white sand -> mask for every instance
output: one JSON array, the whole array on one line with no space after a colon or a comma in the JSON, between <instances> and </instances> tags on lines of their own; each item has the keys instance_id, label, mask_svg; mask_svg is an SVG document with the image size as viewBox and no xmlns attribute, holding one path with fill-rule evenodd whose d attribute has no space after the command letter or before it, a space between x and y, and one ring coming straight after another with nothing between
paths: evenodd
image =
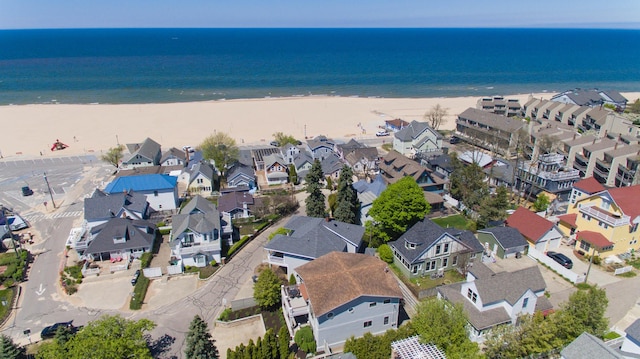
<instances>
[{"instance_id":1,"label":"white sand","mask_svg":"<svg viewBox=\"0 0 640 359\"><path fill-rule=\"evenodd\" d=\"M37 156L65 155L89 153L97 154L117 144L141 142L147 137L151 137L162 145L163 149L187 145L196 146L207 136L217 131L225 132L235 138L239 145L272 140L272 134L279 131L292 135L301 140L323 134L333 138L372 137L385 120L399 118L409 121L422 119L423 115L437 103L448 109L449 115L447 121L440 129L454 129L456 115L470 107L475 107L479 97L399 99L312 96L308 97L234 100L185 103L116 105L69 105L61 104L0 106L0 117L5 135L0 143L0 152L4 158L15 158ZM71 146L65 150L53 152L49 149L56 139ZM529 94L504 97L520 99L521 106L528 100ZM631 102L640 97L640 93L624 93ZM539 92L535 97L549 99L552 94ZM362 133L357 124L362 125L367 134Z\"/></svg>"}]
</instances>

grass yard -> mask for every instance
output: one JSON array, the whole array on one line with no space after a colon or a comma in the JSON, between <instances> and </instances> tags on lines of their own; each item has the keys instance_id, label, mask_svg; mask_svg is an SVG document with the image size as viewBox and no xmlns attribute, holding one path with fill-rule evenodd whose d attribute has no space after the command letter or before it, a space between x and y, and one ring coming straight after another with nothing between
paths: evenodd
<instances>
[{"instance_id":1,"label":"grass yard","mask_svg":"<svg viewBox=\"0 0 640 359\"><path fill-rule=\"evenodd\" d=\"M257 306L247 308L232 312L229 313L228 320L230 321L251 316L253 315L262 314L263 319L265 326L266 330L273 329L273 333L278 333L284 322L284 318L282 315L280 307L270 310L264 310Z\"/></svg>"},{"instance_id":2,"label":"grass yard","mask_svg":"<svg viewBox=\"0 0 640 359\"><path fill-rule=\"evenodd\" d=\"M434 218L432 221L444 228L451 228L451 227L462 230L467 229L468 221L463 215L457 214L451 216L439 218Z\"/></svg>"},{"instance_id":3,"label":"grass yard","mask_svg":"<svg viewBox=\"0 0 640 359\"><path fill-rule=\"evenodd\" d=\"M455 283L463 281L466 278L460 274L457 270L449 270L444 273L444 277L440 278L432 279L428 276L423 277L419 278L415 278L411 279L411 282L418 286L421 290L433 288L442 285Z\"/></svg>"},{"instance_id":4,"label":"grass yard","mask_svg":"<svg viewBox=\"0 0 640 359\"><path fill-rule=\"evenodd\" d=\"M11 307L13 304L13 299L16 291L15 287L0 290L0 322L4 321L4 320L10 313Z\"/></svg>"}]
</instances>

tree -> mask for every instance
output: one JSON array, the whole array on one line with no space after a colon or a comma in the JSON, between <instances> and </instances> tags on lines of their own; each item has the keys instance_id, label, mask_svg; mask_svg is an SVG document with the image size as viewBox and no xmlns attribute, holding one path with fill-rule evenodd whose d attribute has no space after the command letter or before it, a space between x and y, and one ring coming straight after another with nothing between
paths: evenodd
<instances>
[{"instance_id":1,"label":"tree","mask_svg":"<svg viewBox=\"0 0 640 359\"><path fill-rule=\"evenodd\" d=\"M569 343L579 336L583 332L587 332L602 339L608 327L608 319L604 316L608 303L605 290L595 287L590 287L586 290L579 290L571 294L568 301L562 306L560 311L554 315L554 320L558 328L558 337L562 338L565 344Z\"/></svg>"},{"instance_id":2,"label":"tree","mask_svg":"<svg viewBox=\"0 0 640 359\"><path fill-rule=\"evenodd\" d=\"M25 350L14 343L11 338L3 334L0 337L0 359L17 359L25 357Z\"/></svg>"},{"instance_id":3,"label":"tree","mask_svg":"<svg viewBox=\"0 0 640 359\"><path fill-rule=\"evenodd\" d=\"M291 135L284 134L283 132L277 132L273 134L273 135L275 142L277 142L278 146L283 146L286 144L290 144L296 146L300 142Z\"/></svg>"},{"instance_id":4,"label":"tree","mask_svg":"<svg viewBox=\"0 0 640 359\"><path fill-rule=\"evenodd\" d=\"M442 124L446 123L446 117L448 114L448 108L443 108L439 103L434 106L426 113L423 118L428 121L430 125L434 130L438 130Z\"/></svg>"},{"instance_id":5,"label":"tree","mask_svg":"<svg viewBox=\"0 0 640 359\"><path fill-rule=\"evenodd\" d=\"M316 159L315 160L305 179L306 183L306 190L309 195L305 200L307 216L322 218L325 216L325 197L321 190L321 180L323 176L320 160Z\"/></svg>"},{"instance_id":6,"label":"tree","mask_svg":"<svg viewBox=\"0 0 640 359\"><path fill-rule=\"evenodd\" d=\"M102 161L106 162L116 167L116 169L119 168L120 162L121 161L123 157L124 147L123 145L118 145L118 146L111 148L108 149L106 153L105 153L100 157Z\"/></svg>"},{"instance_id":7,"label":"tree","mask_svg":"<svg viewBox=\"0 0 640 359\"><path fill-rule=\"evenodd\" d=\"M215 341L211 336L207 323L198 315L196 315L191 322L186 338L185 358L190 359L218 359L218 350L215 345Z\"/></svg>"},{"instance_id":8,"label":"tree","mask_svg":"<svg viewBox=\"0 0 640 359\"><path fill-rule=\"evenodd\" d=\"M294 337L294 341L298 346L299 348L307 353L315 353L316 349L316 343L311 327L305 326L300 329L296 332Z\"/></svg>"},{"instance_id":9,"label":"tree","mask_svg":"<svg viewBox=\"0 0 640 359\"><path fill-rule=\"evenodd\" d=\"M383 244L378 247L378 252L380 259L387 263L392 263L393 261L393 253L390 247L386 244Z\"/></svg>"},{"instance_id":10,"label":"tree","mask_svg":"<svg viewBox=\"0 0 640 359\"><path fill-rule=\"evenodd\" d=\"M344 165L340 174L338 185L336 208L333 213L336 220L347 223L354 224L359 224L359 203L356 190L352 187L353 181L353 173L350 167Z\"/></svg>"},{"instance_id":11,"label":"tree","mask_svg":"<svg viewBox=\"0 0 640 359\"><path fill-rule=\"evenodd\" d=\"M386 241L393 240L397 238L411 226L425 217L430 211L430 205L425 199L423 191L412 177L405 177L395 183L388 186L373 203L371 208L368 213L376 223L376 227L381 231L377 234Z\"/></svg>"},{"instance_id":12,"label":"tree","mask_svg":"<svg viewBox=\"0 0 640 359\"><path fill-rule=\"evenodd\" d=\"M477 163L465 164L460 161L454 153L451 157L451 163L453 170L450 176L450 191L452 196L456 199L463 202L465 206L473 210L477 210L479 206L489 195L488 187L484 179L484 173L481 168Z\"/></svg>"},{"instance_id":13,"label":"tree","mask_svg":"<svg viewBox=\"0 0 640 359\"><path fill-rule=\"evenodd\" d=\"M503 186L499 186L496 190L496 195L492 197L486 197L481 206L479 206L478 211L479 216L477 222L478 229L487 228L488 222L502 220L506 218L506 211L509 206L508 192L507 188Z\"/></svg>"},{"instance_id":14,"label":"tree","mask_svg":"<svg viewBox=\"0 0 640 359\"><path fill-rule=\"evenodd\" d=\"M280 291L281 281L271 269L265 269L260 273L256 282L254 285L254 297L258 305L264 308L270 308L280 303Z\"/></svg>"},{"instance_id":15,"label":"tree","mask_svg":"<svg viewBox=\"0 0 640 359\"><path fill-rule=\"evenodd\" d=\"M204 158L208 160L213 160L217 169L219 170L223 177L225 177L227 169L238 159L239 151L235 140L225 133L221 132L217 132L212 135L206 137L198 147L202 152Z\"/></svg>"},{"instance_id":16,"label":"tree","mask_svg":"<svg viewBox=\"0 0 640 359\"><path fill-rule=\"evenodd\" d=\"M396 330L391 329L386 331L383 335L378 335L374 336L369 332L365 333L361 338L354 338L353 336L345 342L344 351L353 353L357 358L378 359L387 359L391 357L391 343L395 341L413 336L415 332L409 322L408 324L404 324Z\"/></svg>"},{"instance_id":17,"label":"tree","mask_svg":"<svg viewBox=\"0 0 640 359\"><path fill-rule=\"evenodd\" d=\"M476 343L470 341L466 327L468 322L461 304L452 305L444 300L434 298L419 303L416 314L412 319L412 325L415 330L420 336L421 342L426 343L432 343L443 350L448 358L473 358L480 357L479 349Z\"/></svg>"},{"instance_id":18,"label":"tree","mask_svg":"<svg viewBox=\"0 0 640 359\"><path fill-rule=\"evenodd\" d=\"M518 325L505 325L494 328L490 333L484 343L485 347L485 353L487 357L499 359L505 358L520 358L543 354L563 346L562 342L556 337L557 328L554 321L548 319L541 313L538 312L533 315L524 315L518 318Z\"/></svg>"},{"instance_id":19,"label":"tree","mask_svg":"<svg viewBox=\"0 0 640 359\"><path fill-rule=\"evenodd\" d=\"M299 183L298 178L297 172L294 164L290 164L289 167L289 183L296 185Z\"/></svg>"},{"instance_id":20,"label":"tree","mask_svg":"<svg viewBox=\"0 0 640 359\"><path fill-rule=\"evenodd\" d=\"M289 352L290 344L290 335L288 330L286 326L282 326L279 331L277 336L278 344L278 350L280 355L280 359L287 359L289 355L290 351Z\"/></svg>"},{"instance_id":21,"label":"tree","mask_svg":"<svg viewBox=\"0 0 640 359\"><path fill-rule=\"evenodd\" d=\"M533 208L535 212L539 212L546 211L550 203L549 198L544 193L540 193L537 197L536 201L533 204Z\"/></svg>"},{"instance_id":22,"label":"tree","mask_svg":"<svg viewBox=\"0 0 640 359\"><path fill-rule=\"evenodd\" d=\"M631 113L640 114L640 98L638 99L637 99L629 106L629 110Z\"/></svg>"}]
</instances>

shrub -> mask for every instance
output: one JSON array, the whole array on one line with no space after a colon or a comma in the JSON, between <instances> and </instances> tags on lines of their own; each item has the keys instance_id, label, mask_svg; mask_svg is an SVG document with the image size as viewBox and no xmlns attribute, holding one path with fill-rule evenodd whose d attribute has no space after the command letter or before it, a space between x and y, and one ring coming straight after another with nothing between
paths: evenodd
<instances>
[{"instance_id":1,"label":"shrub","mask_svg":"<svg viewBox=\"0 0 640 359\"><path fill-rule=\"evenodd\" d=\"M229 317L232 312L232 309L230 308L225 308L220 315L218 319L221 321L229 321Z\"/></svg>"},{"instance_id":2,"label":"shrub","mask_svg":"<svg viewBox=\"0 0 640 359\"><path fill-rule=\"evenodd\" d=\"M291 233L292 231L283 227L280 227L269 235L268 238L269 240L273 239L276 235L280 234L283 235L287 235Z\"/></svg>"},{"instance_id":3,"label":"shrub","mask_svg":"<svg viewBox=\"0 0 640 359\"><path fill-rule=\"evenodd\" d=\"M307 353L315 353L316 349L316 344L311 327L305 326L296 332L294 339L294 341L298 346L299 348Z\"/></svg>"},{"instance_id":4,"label":"shrub","mask_svg":"<svg viewBox=\"0 0 640 359\"><path fill-rule=\"evenodd\" d=\"M147 292L150 281L144 274L141 274L134 288L134 293L131 299L130 304L130 310L137 310L141 309L145 297Z\"/></svg>"},{"instance_id":5,"label":"shrub","mask_svg":"<svg viewBox=\"0 0 640 359\"><path fill-rule=\"evenodd\" d=\"M250 239L251 239L251 236L243 236L241 239L230 247L227 253L228 258L229 257Z\"/></svg>"},{"instance_id":6,"label":"shrub","mask_svg":"<svg viewBox=\"0 0 640 359\"><path fill-rule=\"evenodd\" d=\"M153 255L151 252L144 252L140 258L141 262L141 268L147 268L150 266Z\"/></svg>"},{"instance_id":7,"label":"shrub","mask_svg":"<svg viewBox=\"0 0 640 359\"><path fill-rule=\"evenodd\" d=\"M393 261L393 253L389 246L387 244L383 244L378 247L378 253L380 257L380 259L387 263L392 263Z\"/></svg>"},{"instance_id":8,"label":"shrub","mask_svg":"<svg viewBox=\"0 0 640 359\"><path fill-rule=\"evenodd\" d=\"M171 229L170 228L167 228L163 229L159 229L158 232L162 235L167 235L171 233Z\"/></svg>"},{"instance_id":9,"label":"shrub","mask_svg":"<svg viewBox=\"0 0 640 359\"><path fill-rule=\"evenodd\" d=\"M164 227L166 225L165 222L161 221L155 224L157 225L155 226L160 227Z\"/></svg>"},{"instance_id":10,"label":"shrub","mask_svg":"<svg viewBox=\"0 0 640 359\"><path fill-rule=\"evenodd\" d=\"M289 278L289 284L291 285L295 285L297 282L295 277L293 273L292 273Z\"/></svg>"}]
</instances>

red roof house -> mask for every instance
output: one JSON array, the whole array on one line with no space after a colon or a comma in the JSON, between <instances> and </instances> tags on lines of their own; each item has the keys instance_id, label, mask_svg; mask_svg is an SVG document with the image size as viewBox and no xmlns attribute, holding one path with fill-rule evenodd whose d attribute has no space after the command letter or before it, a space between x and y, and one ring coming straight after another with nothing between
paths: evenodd
<instances>
[{"instance_id":1,"label":"red roof house","mask_svg":"<svg viewBox=\"0 0 640 359\"><path fill-rule=\"evenodd\" d=\"M528 241L535 245L535 249L544 252L556 248L560 245L560 241L562 234L554 223L546 219L523 207L520 207L505 220L506 226L517 229Z\"/></svg>"},{"instance_id":2,"label":"red roof house","mask_svg":"<svg viewBox=\"0 0 640 359\"><path fill-rule=\"evenodd\" d=\"M577 189L581 191L586 194L590 195L605 190L605 187L600 183L593 177L588 177L577 182L573 184L573 188Z\"/></svg>"}]
</instances>

